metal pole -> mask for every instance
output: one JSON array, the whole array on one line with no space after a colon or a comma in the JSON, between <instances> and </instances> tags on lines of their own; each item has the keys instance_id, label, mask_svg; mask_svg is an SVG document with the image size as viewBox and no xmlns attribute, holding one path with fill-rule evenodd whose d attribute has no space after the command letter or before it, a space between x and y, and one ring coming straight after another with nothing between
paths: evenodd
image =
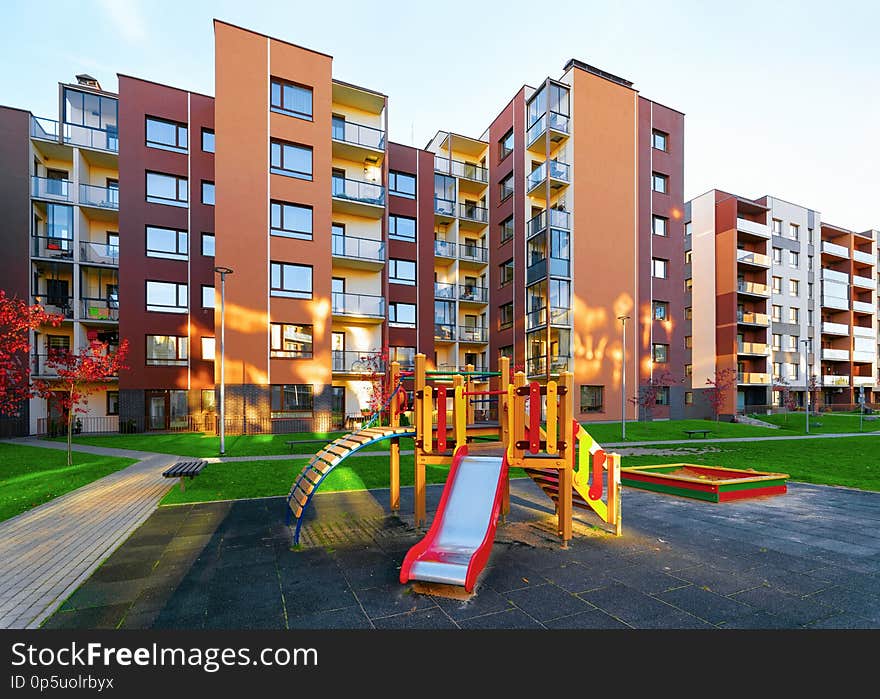
<instances>
[{"instance_id":1,"label":"metal pole","mask_svg":"<svg viewBox=\"0 0 880 699\"><path fill-rule=\"evenodd\" d=\"M233 273L232 269L225 267L215 267L214 271L220 274L221 282L220 356L220 424L219 428L220 438L220 456L225 455L225 275Z\"/></svg>"},{"instance_id":2,"label":"metal pole","mask_svg":"<svg viewBox=\"0 0 880 699\"><path fill-rule=\"evenodd\" d=\"M621 389L621 398L622 412L621 416L622 440L625 441L626 437L626 348L626 321L631 317L627 316L619 316L618 318L622 323L622 366Z\"/></svg>"},{"instance_id":3,"label":"metal pole","mask_svg":"<svg viewBox=\"0 0 880 699\"><path fill-rule=\"evenodd\" d=\"M806 434L809 434L810 393L810 374L808 362L808 353L807 353L809 341L808 339L802 339L801 341L804 346L804 360L805 382L805 405L806 409L805 414L806 427L805 428Z\"/></svg>"}]
</instances>

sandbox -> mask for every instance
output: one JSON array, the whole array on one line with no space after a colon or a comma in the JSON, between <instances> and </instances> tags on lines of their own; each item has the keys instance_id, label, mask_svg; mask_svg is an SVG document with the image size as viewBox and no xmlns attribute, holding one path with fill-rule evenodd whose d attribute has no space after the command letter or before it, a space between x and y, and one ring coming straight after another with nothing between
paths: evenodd
<instances>
[{"instance_id":1,"label":"sandbox","mask_svg":"<svg viewBox=\"0 0 880 699\"><path fill-rule=\"evenodd\" d=\"M723 502L785 493L788 474L681 463L671 464L626 467L621 469L621 483L626 486L713 502Z\"/></svg>"}]
</instances>

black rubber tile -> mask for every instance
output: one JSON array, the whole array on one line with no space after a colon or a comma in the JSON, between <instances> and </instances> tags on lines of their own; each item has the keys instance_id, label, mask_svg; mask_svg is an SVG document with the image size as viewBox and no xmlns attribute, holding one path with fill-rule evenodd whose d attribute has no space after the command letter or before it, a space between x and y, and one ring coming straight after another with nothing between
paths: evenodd
<instances>
[{"instance_id":1,"label":"black rubber tile","mask_svg":"<svg viewBox=\"0 0 880 699\"><path fill-rule=\"evenodd\" d=\"M505 593L504 596L530 616L541 622L585 611L591 608L584 600L551 584L530 587Z\"/></svg>"},{"instance_id":2,"label":"black rubber tile","mask_svg":"<svg viewBox=\"0 0 880 699\"><path fill-rule=\"evenodd\" d=\"M368 589L355 591L358 600L369 617L373 620L383 617L437 606L433 599L425 595L415 594L409 586L397 584Z\"/></svg>"},{"instance_id":3,"label":"black rubber tile","mask_svg":"<svg viewBox=\"0 0 880 699\"><path fill-rule=\"evenodd\" d=\"M762 610L759 610L748 616L740 617L718 625L719 629L767 630L778 629L792 629L801 628L801 626L792 620L784 616L774 615Z\"/></svg>"},{"instance_id":4,"label":"black rubber tile","mask_svg":"<svg viewBox=\"0 0 880 699\"><path fill-rule=\"evenodd\" d=\"M594 565L589 566L572 562L542 571L542 576L557 586L569 592L576 593L600 587L607 584L612 573Z\"/></svg>"},{"instance_id":5,"label":"black rubber tile","mask_svg":"<svg viewBox=\"0 0 880 699\"><path fill-rule=\"evenodd\" d=\"M457 624L439 608L419 610L409 613L375 619L373 622L376 628L381 629L454 629L459 628Z\"/></svg>"},{"instance_id":6,"label":"black rubber tile","mask_svg":"<svg viewBox=\"0 0 880 699\"><path fill-rule=\"evenodd\" d=\"M673 576L677 578L721 595L727 595L760 586L764 583L764 579L761 575L752 573L751 571L739 572L724 571L707 566L697 566L674 572Z\"/></svg>"},{"instance_id":7,"label":"black rubber tile","mask_svg":"<svg viewBox=\"0 0 880 699\"><path fill-rule=\"evenodd\" d=\"M60 612L97 607L105 607L124 603L129 605L141 594L146 582L142 579L111 582L88 581L74 592L60 607Z\"/></svg>"},{"instance_id":8,"label":"black rubber tile","mask_svg":"<svg viewBox=\"0 0 880 699\"><path fill-rule=\"evenodd\" d=\"M591 604L613 616L636 628L676 629L681 628L713 628L708 623L644 593L619 583L615 583L600 589L584 593L580 596Z\"/></svg>"},{"instance_id":9,"label":"black rubber tile","mask_svg":"<svg viewBox=\"0 0 880 699\"><path fill-rule=\"evenodd\" d=\"M852 613L870 620L880 622L880 597L874 594L841 586L833 586L809 596L805 600L813 600L842 611ZM876 589L880 593L880 586Z\"/></svg>"},{"instance_id":10,"label":"black rubber tile","mask_svg":"<svg viewBox=\"0 0 880 699\"><path fill-rule=\"evenodd\" d=\"M480 578L480 583L501 593L547 583L547 579L537 571L513 561L509 561L484 570Z\"/></svg>"},{"instance_id":11,"label":"black rubber tile","mask_svg":"<svg viewBox=\"0 0 880 699\"><path fill-rule=\"evenodd\" d=\"M807 628L824 629L876 629L880 628L880 620L869 620L857 614L849 612L845 612L840 614L823 619L808 625Z\"/></svg>"},{"instance_id":12,"label":"black rubber tile","mask_svg":"<svg viewBox=\"0 0 880 699\"><path fill-rule=\"evenodd\" d=\"M284 602L289 618L304 616L320 612L349 607L357 604L357 600L350 588L344 580L337 580L333 582L317 584L304 583L295 585L291 585L283 583L281 588L284 596Z\"/></svg>"},{"instance_id":13,"label":"black rubber tile","mask_svg":"<svg viewBox=\"0 0 880 699\"><path fill-rule=\"evenodd\" d=\"M645 593L661 592L674 588L688 585L688 583L668 573L659 571L651 567L642 565L636 565L618 569L609 574L609 578ZM606 584L612 581L606 579Z\"/></svg>"},{"instance_id":14,"label":"black rubber tile","mask_svg":"<svg viewBox=\"0 0 880 699\"><path fill-rule=\"evenodd\" d=\"M109 560L96 570L90 579L97 582L114 582L141 579L145 578L151 575L155 566L155 562L149 559L144 560L116 563Z\"/></svg>"},{"instance_id":15,"label":"black rubber tile","mask_svg":"<svg viewBox=\"0 0 880 699\"><path fill-rule=\"evenodd\" d=\"M712 624L718 624L754 614L755 608L751 606L714 593L693 585L663 592L653 595L661 600Z\"/></svg>"},{"instance_id":16,"label":"black rubber tile","mask_svg":"<svg viewBox=\"0 0 880 699\"><path fill-rule=\"evenodd\" d=\"M288 628L293 629L363 629L372 628L369 620L365 615L358 604L344 608L312 613L288 618Z\"/></svg>"},{"instance_id":17,"label":"black rubber tile","mask_svg":"<svg viewBox=\"0 0 880 699\"><path fill-rule=\"evenodd\" d=\"M43 624L42 628L51 629L115 629L120 624L129 608L129 604L116 604L105 606L99 606L65 612L56 613Z\"/></svg>"},{"instance_id":18,"label":"black rubber tile","mask_svg":"<svg viewBox=\"0 0 880 699\"><path fill-rule=\"evenodd\" d=\"M788 618L796 625L805 625L826 618L842 611L839 607L833 607L811 598L799 598L769 587L760 587L731 595L730 598L776 615Z\"/></svg>"},{"instance_id":19,"label":"black rubber tile","mask_svg":"<svg viewBox=\"0 0 880 699\"><path fill-rule=\"evenodd\" d=\"M598 609L594 609L569 616L560 618L544 622L546 627L552 629L627 629L631 627L615 618Z\"/></svg>"},{"instance_id":20,"label":"black rubber tile","mask_svg":"<svg viewBox=\"0 0 880 699\"><path fill-rule=\"evenodd\" d=\"M436 596L431 596L435 603L453 619L458 621L514 608L513 603L507 599L505 595L500 594L490 588L478 586L473 597L465 601Z\"/></svg>"},{"instance_id":21,"label":"black rubber tile","mask_svg":"<svg viewBox=\"0 0 880 699\"><path fill-rule=\"evenodd\" d=\"M458 622L460 627L464 629L517 629L544 628L541 624L527 615L519 609L512 609L512 610L480 616Z\"/></svg>"}]
</instances>

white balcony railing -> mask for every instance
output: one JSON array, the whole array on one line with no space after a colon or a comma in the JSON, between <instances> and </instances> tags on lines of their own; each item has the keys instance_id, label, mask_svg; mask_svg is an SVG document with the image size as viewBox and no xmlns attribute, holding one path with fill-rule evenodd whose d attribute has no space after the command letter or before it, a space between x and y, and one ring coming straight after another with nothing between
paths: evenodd
<instances>
[{"instance_id":1,"label":"white balcony railing","mask_svg":"<svg viewBox=\"0 0 880 699\"><path fill-rule=\"evenodd\" d=\"M848 387L850 384L850 376L834 375L823 375L823 386L828 387Z\"/></svg>"},{"instance_id":2,"label":"white balcony railing","mask_svg":"<svg viewBox=\"0 0 880 699\"><path fill-rule=\"evenodd\" d=\"M860 288L873 289L877 288L876 287L876 280L869 278L857 275L853 275L852 280L852 285Z\"/></svg>"},{"instance_id":3,"label":"white balcony railing","mask_svg":"<svg viewBox=\"0 0 880 699\"><path fill-rule=\"evenodd\" d=\"M838 349L822 348L822 360L841 361L849 361L850 357L850 350Z\"/></svg>"},{"instance_id":4,"label":"white balcony railing","mask_svg":"<svg viewBox=\"0 0 880 699\"><path fill-rule=\"evenodd\" d=\"M852 310L856 312L866 313L871 314L875 313L875 309L873 304L868 302L858 301L852 301Z\"/></svg>"},{"instance_id":5,"label":"white balcony railing","mask_svg":"<svg viewBox=\"0 0 880 699\"><path fill-rule=\"evenodd\" d=\"M849 334L849 326L845 324L829 322L822 322L822 333L827 334L845 336Z\"/></svg>"},{"instance_id":6,"label":"white balcony railing","mask_svg":"<svg viewBox=\"0 0 880 699\"><path fill-rule=\"evenodd\" d=\"M876 378L869 376L852 376L852 385L855 387L866 386L874 386L876 383Z\"/></svg>"},{"instance_id":7,"label":"white balcony railing","mask_svg":"<svg viewBox=\"0 0 880 699\"><path fill-rule=\"evenodd\" d=\"M874 256L869 253L858 250L853 250L853 260L864 264L875 265L877 262Z\"/></svg>"},{"instance_id":8,"label":"white balcony railing","mask_svg":"<svg viewBox=\"0 0 880 699\"><path fill-rule=\"evenodd\" d=\"M871 363L875 361L876 357L876 353L872 351L858 350L853 350L853 361L863 363Z\"/></svg>"},{"instance_id":9,"label":"white balcony railing","mask_svg":"<svg viewBox=\"0 0 880 699\"><path fill-rule=\"evenodd\" d=\"M826 241L822 241L821 248L821 252L825 253L846 259L849 259L849 251L846 247Z\"/></svg>"},{"instance_id":10,"label":"white balcony railing","mask_svg":"<svg viewBox=\"0 0 880 699\"><path fill-rule=\"evenodd\" d=\"M875 339L876 337L876 329L872 327L868 326L859 326L857 325L852 327L852 333L853 337L858 337L862 338Z\"/></svg>"},{"instance_id":11,"label":"white balcony railing","mask_svg":"<svg viewBox=\"0 0 880 699\"><path fill-rule=\"evenodd\" d=\"M737 230L768 238L770 238L770 230L767 225L754 222L746 219L738 218L737 221Z\"/></svg>"},{"instance_id":12,"label":"white balcony railing","mask_svg":"<svg viewBox=\"0 0 880 699\"><path fill-rule=\"evenodd\" d=\"M847 299L826 295L822 295L822 306L824 307L841 310L849 310L849 303Z\"/></svg>"},{"instance_id":13,"label":"white balcony railing","mask_svg":"<svg viewBox=\"0 0 880 699\"><path fill-rule=\"evenodd\" d=\"M826 268L822 268L822 279L828 281L832 281L844 283L848 283L849 279L847 273L840 272Z\"/></svg>"}]
</instances>

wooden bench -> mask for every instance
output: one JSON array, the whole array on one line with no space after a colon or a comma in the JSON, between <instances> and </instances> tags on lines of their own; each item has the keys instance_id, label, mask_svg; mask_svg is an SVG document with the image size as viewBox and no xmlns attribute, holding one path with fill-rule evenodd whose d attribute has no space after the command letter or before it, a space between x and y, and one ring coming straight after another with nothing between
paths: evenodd
<instances>
[{"instance_id":1,"label":"wooden bench","mask_svg":"<svg viewBox=\"0 0 880 699\"><path fill-rule=\"evenodd\" d=\"M685 430L684 433L688 435L688 439L692 439L696 434L702 434L705 440L708 436L710 430Z\"/></svg>"},{"instance_id":2,"label":"wooden bench","mask_svg":"<svg viewBox=\"0 0 880 699\"><path fill-rule=\"evenodd\" d=\"M176 463L164 471L162 475L166 478L179 478L181 492L185 490L185 478L194 478L206 467L208 462L204 460L194 460L192 461L181 461Z\"/></svg>"}]
</instances>

